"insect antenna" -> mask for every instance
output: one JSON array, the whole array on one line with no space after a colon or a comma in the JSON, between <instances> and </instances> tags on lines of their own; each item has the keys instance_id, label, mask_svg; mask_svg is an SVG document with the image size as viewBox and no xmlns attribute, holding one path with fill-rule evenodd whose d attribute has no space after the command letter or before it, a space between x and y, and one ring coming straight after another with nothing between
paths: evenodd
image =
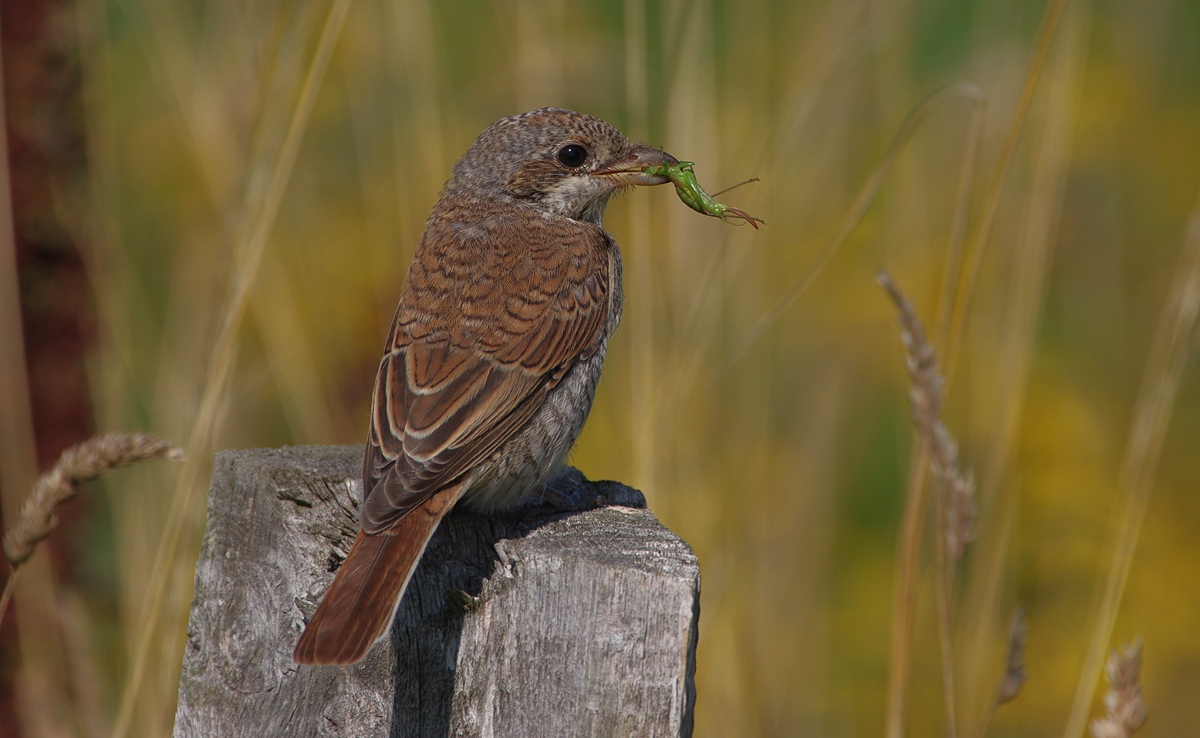
<instances>
[{"instance_id":1,"label":"insect antenna","mask_svg":"<svg viewBox=\"0 0 1200 738\"><path fill-rule=\"evenodd\" d=\"M760 181L759 177L752 177L736 184L730 186L722 190L712 194L712 197L715 197L747 184Z\"/></svg>"}]
</instances>

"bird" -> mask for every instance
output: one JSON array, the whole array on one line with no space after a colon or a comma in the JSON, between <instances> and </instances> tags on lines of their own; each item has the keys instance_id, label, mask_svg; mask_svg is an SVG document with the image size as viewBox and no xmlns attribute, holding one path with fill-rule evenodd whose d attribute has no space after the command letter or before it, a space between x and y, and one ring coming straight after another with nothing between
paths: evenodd
<instances>
[{"instance_id":1,"label":"bird","mask_svg":"<svg viewBox=\"0 0 1200 738\"><path fill-rule=\"evenodd\" d=\"M550 480L560 473L590 411L609 341L620 320L623 305L621 255L614 237L603 228L602 217L612 195L635 186L661 185L670 179L643 170L654 165L677 166L678 161L660 149L630 141L613 126L588 114L548 107L500 119L486 128L456 164L429 216L410 265L376 375L362 472L363 492L357 537L293 650L299 664L344 665L359 661L388 633L405 590L430 539L443 517L460 502L486 514L540 501Z\"/></svg>"}]
</instances>

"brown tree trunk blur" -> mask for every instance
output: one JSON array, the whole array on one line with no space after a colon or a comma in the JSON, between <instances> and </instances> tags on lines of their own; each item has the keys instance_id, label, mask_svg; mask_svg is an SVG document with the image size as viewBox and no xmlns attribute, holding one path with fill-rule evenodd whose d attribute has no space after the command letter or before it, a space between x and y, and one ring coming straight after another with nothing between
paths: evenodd
<instances>
[{"instance_id":1,"label":"brown tree trunk blur","mask_svg":"<svg viewBox=\"0 0 1200 738\"><path fill-rule=\"evenodd\" d=\"M0 0L0 47L2 55L6 137L21 316L37 462L40 469L46 469L66 447L91 435L92 415L84 359L92 340L92 298L79 245L61 226L54 198L55 183L80 178L85 168L78 45L71 2L45 0ZM15 675L20 667L15 644L19 623L10 610L0 633L0 738L21 736L15 701ZM59 531L44 545L59 579L69 579L74 546L87 501L66 507Z\"/></svg>"}]
</instances>

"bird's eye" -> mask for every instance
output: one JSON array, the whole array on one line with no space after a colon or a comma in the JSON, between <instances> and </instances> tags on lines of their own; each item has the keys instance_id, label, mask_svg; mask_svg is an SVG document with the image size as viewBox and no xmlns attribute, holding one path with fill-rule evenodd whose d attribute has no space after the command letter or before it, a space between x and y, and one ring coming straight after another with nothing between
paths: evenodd
<instances>
[{"instance_id":1,"label":"bird's eye","mask_svg":"<svg viewBox=\"0 0 1200 738\"><path fill-rule=\"evenodd\" d=\"M558 151L557 158L560 163L569 168L576 168L583 165L588 160L588 151L581 145L572 143L563 147Z\"/></svg>"}]
</instances>

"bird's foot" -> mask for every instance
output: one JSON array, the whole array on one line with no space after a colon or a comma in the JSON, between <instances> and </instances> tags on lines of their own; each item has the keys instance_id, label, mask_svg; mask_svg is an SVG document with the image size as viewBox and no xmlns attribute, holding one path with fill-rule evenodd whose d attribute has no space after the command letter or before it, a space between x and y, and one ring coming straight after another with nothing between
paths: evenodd
<instances>
[{"instance_id":1,"label":"bird's foot","mask_svg":"<svg viewBox=\"0 0 1200 738\"><path fill-rule=\"evenodd\" d=\"M615 482L606 481L594 482L590 481L580 472L572 467L567 467L562 474L558 475L544 486L540 506L563 512L587 510L608 506L618 506L646 508L645 496L639 491Z\"/></svg>"}]
</instances>

